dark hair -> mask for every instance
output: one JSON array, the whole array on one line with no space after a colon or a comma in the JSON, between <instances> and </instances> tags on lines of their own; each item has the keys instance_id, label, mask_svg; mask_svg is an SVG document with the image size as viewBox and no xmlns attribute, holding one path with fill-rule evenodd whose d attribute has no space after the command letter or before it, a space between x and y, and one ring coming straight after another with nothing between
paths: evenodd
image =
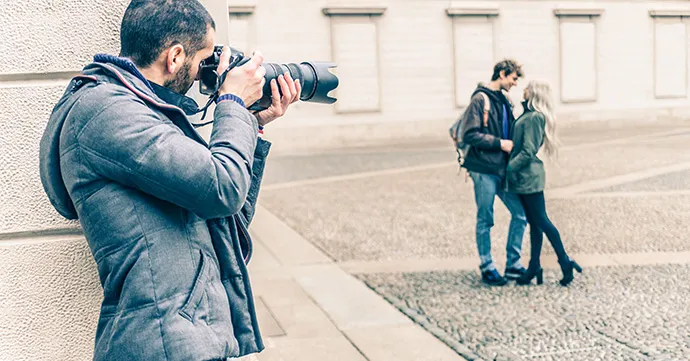
<instances>
[{"instance_id":1,"label":"dark hair","mask_svg":"<svg viewBox=\"0 0 690 361\"><path fill-rule=\"evenodd\" d=\"M200 50L207 46L207 34L209 27L215 29L215 24L212 17L198 0L132 0L125 12L121 25L121 49L120 56L131 58L138 67L146 67L152 64L164 50L179 43L183 46L188 57L192 57Z\"/></svg>"},{"instance_id":2,"label":"dark hair","mask_svg":"<svg viewBox=\"0 0 690 361\"><path fill-rule=\"evenodd\" d=\"M511 59L504 59L496 64L494 67L493 74L491 80L494 81L500 78L500 72L504 70L504 75L507 76L513 73L516 73L518 77L523 77L522 66L515 61Z\"/></svg>"}]
</instances>

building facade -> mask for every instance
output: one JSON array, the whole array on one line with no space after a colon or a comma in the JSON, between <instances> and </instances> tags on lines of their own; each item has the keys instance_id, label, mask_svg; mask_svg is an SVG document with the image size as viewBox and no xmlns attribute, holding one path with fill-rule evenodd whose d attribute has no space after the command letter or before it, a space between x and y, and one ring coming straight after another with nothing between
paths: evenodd
<instances>
[{"instance_id":1,"label":"building facade","mask_svg":"<svg viewBox=\"0 0 690 361\"><path fill-rule=\"evenodd\" d=\"M589 1L533 1L342 0L204 0L217 22L218 40L249 52L259 48L269 62L334 61L341 86L333 94L339 101L332 105L297 103L288 115L266 128L266 137L274 142L274 152L448 136L447 129L464 108L476 83L490 79L493 63L507 56L523 63L526 77L510 95L517 104L527 80L537 78L550 81L555 91L560 118L565 122L613 119L648 119L651 123L662 117L684 117L690 109L688 89L690 1ZM102 291L90 252L77 223L65 221L53 210L42 190L38 170L38 143L51 110L69 80L98 52L118 54L119 24L128 0L1 2L0 61L0 164L0 361L36 360L48 356L53 360L90 360Z\"/></svg>"},{"instance_id":2,"label":"building facade","mask_svg":"<svg viewBox=\"0 0 690 361\"><path fill-rule=\"evenodd\" d=\"M284 120L271 125L266 131L269 138L275 140L276 151L293 148L344 146L357 142L386 141L425 137L445 137L449 124L461 113L477 83L489 80L494 62L509 57L523 63L526 76L511 93L514 102L519 105L524 85L531 79L542 79L551 82L556 97L558 112L563 122L600 120L657 119L661 117L683 117L690 108L688 88L688 24L690 1L545 1L443 1L429 0L363 1L230 0L229 43L245 49L260 49L270 62L294 62L308 60L331 60L339 66L333 70L340 78L340 87L333 93L339 100L332 106L308 103L298 104Z\"/></svg>"}]
</instances>

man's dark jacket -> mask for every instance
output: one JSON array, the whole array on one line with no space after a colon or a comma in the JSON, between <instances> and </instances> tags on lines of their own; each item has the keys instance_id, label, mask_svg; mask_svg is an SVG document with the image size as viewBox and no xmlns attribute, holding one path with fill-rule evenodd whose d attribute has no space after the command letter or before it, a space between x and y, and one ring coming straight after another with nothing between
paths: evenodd
<instances>
[{"instance_id":1,"label":"man's dark jacket","mask_svg":"<svg viewBox=\"0 0 690 361\"><path fill-rule=\"evenodd\" d=\"M512 111L512 105L505 95L500 91L493 91L480 84L473 93L468 109L464 114L462 141L471 147L462 166L470 171L487 174L493 174L504 178L509 154L501 150L500 141L503 137L503 104L507 112L508 128L510 130L515 120ZM484 99L479 92L485 93L490 101L490 107L487 125L483 123ZM505 137L510 140L510 133Z\"/></svg>"},{"instance_id":2,"label":"man's dark jacket","mask_svg":"<svg viewBox=\"0 0 690 361\"><path fill-rule=\"evenodd\" d=\"M246 266L251 252L251 242L247 229L253 215L269 143L257 138L257 120L243 106L231 101L220 102L215 109L213 130L208 145L196 132L181 109L163 102L142 79L115 64L95 62L85 67L81 75L73 79L54 109L40 144L40 174L44 188L57 212L69 219L79 219L97 266L104 295L96 332L94 361L137 360L197 361L235 357L263 350L264 346L259 332Z\"/></svg>"}]
</instances>

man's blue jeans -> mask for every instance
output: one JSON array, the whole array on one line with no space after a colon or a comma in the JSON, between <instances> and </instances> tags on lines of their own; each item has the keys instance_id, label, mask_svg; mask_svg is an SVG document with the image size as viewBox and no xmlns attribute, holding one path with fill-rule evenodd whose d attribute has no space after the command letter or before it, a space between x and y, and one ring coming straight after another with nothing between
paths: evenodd
<instances>
[{"instance_id":1,"label":"man's blue jeans","mask_svg":"<svg viewBox=\"0 0 690 361\"><path fill-rule=\"evenodd\" d=\"M480 268L482 272L496 269L491 253L491 240L490 231L494 224L494 200L497 195L505 205L511 214L506 250L507 254L506 268L521 267L520 260L523 237L527 222L523 207L517 195L506 191L502 188L503 180L497 175L469 172L474 184L475 199L477 208L476 240L481 263Z\"/></svg>"}]
</instances>

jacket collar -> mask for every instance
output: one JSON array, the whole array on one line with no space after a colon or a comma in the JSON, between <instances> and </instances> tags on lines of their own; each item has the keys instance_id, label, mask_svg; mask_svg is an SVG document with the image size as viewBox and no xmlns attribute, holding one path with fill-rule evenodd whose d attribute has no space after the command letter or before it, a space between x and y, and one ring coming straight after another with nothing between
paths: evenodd
<instances>
[{"instance_id":1,"label":"jacket collar","mask_svg":"<svg viewBox=\"0 0 690 361\"><path fill-rule=\"evenodd\" d=\"M156 95L166 103L177 107L183 110L186 115L191 116L199 112L199 107L196 101L190 97L177 93L165 87L164 87L152 82L148 84L150 84L152 89Z\"/></svg>"},{"instance_id":2,"label":"jacket collar","mask_svg":"<svg viewBox=\"0 0 690 361\"><path fill-rule=\"evenodd\" d=\"M107 54L96 54L94 57L94 62L99 63L110 63L115 65L122 69L127 71L139 79L150 89L154 91L151 84L139 70L133 62L128 58L122 57L118 57L113 55Z\"/></svg>"}]
</instances>

